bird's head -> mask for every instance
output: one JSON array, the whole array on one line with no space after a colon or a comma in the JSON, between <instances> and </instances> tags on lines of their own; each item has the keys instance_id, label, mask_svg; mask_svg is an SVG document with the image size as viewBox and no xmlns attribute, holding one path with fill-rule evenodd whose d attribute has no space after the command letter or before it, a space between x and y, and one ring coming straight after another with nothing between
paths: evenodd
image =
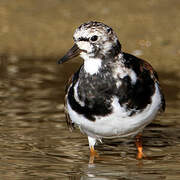
<instances>
[{"instance_id":1,"label":"bird's head","mask_svg":"<svg viewBox=\"0 0 180 180\"><path fill-rule=\"evenodd\" d=\"M92 58L102 58L109 55L114 56L118 54L121 50L121 46L116 35L112 29L108 26L102 23L98 22L94 22L90 21L92 22L85 23L78 27L75 32L73 37L75 45L69 50L65 56L58 61L59 65L60 64L78 55L82 56L80 57L84 57L86 56Z\"/></svg>"}]
</instances>

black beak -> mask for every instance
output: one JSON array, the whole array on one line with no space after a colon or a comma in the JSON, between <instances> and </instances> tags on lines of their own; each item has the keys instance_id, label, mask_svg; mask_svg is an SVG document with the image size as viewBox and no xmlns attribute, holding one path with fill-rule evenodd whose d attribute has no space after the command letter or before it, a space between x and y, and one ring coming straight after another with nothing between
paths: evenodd
<instances>
[{"instance_id":1,"label":"black beak","mask_svg":"<svg viewBox=\"0 0 180 180\"><path fill-rule=\"evenodd\" d=\"M72 59L74 57L78 56L80 54L80 50L76 44L74 44L74 46L63 56L65 57L62 57L59 61L58 59L58 64L62 64L63 63L70 59Z\"/></svg>"}]
</instances>

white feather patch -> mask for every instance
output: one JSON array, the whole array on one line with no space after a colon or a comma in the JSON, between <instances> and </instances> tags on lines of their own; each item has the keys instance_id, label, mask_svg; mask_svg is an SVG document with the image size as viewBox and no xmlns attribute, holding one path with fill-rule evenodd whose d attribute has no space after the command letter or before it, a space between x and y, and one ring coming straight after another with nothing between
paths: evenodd
<instances>
[{"instance_id":1,"label":"white feather patch","mask_svg":"<svg viewBox=\"0 0 180 180\"><path fill-rule=\"evenodd\" d=\"M77 89L79 82L79 80L74 87L74 97L75 99L82 107L85 106L84 102L81 101L78 96Z\"/></svg>"},{"instance_id":2,"label":"white feather patch","mask_svg":"<svg viewBox=\"0 0 180 180\"><path fill-rule=\"evenodd\" d=\"M84 50L88 53L91 53L93 50L93 46L87 41L78 41L77 44L79 48L79 49Z\"/></svg>"},{"instance_id":3,"label":"white feather patch","mask_svg":"<svg viewBox=\"0 0 180 180\"><path fill-rule=\"evenodd\" d=\"M94 145L96 144L96 139L89 136L88 137L89 146L90 148L93 147L94 149Z\"/></svg>"},{"instance_id":4,"label":"white feather patch","mask_svg":"<svg viewBox=\"0 0 180 180\"><path fill-rule=\"evenodd\" d=\"M103 45L103 53L106 54L112 47L112 42L106 41L105 42Z\"/></svg>"},{"instance_id":5,"label":"white feather patch","mask_svg":"<svg viewBox=\"0 0 180 180\"><path fill-rule=\"evenodd\" d=\"M113 71L113 75L115 79L119 79L119 78L123 79L124 77L128 75L131 79L132 84L135 84L137 80L137 78L136 73L132 70L128 68L125 67L121 62L117 62L114 66Z\"/></svg>"},{"instance_id":6,"label":"white feather patch","mask_svg":"<svg viewBox=\"0 0 180 180\"><path fill-rule=\"evenodd\" d=\"M101 68L101 66L102 60L98 58L93 58L89 57L86 53L82 52L81 52L80 56L84 59L84 68L85 72L89 73L91 75L98 73L100 68Z\"/></svg>"},{"instance_id":7,"label":"white feather patch","mask_svg":"<svg viewBox=\"0 0 180 180\"><path fill-rule=\"evenodd\" d=\"M137 78L136 74L132 69L129 74L129 75L131 79L132 84L135 84L137 80Z\"/></svg>"}]
</instances>

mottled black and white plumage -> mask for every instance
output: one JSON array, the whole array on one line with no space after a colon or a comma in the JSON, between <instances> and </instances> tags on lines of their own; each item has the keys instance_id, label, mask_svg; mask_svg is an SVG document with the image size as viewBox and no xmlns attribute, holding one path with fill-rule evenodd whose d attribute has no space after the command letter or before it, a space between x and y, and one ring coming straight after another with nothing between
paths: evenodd
<instances>
[{"instance_id":1,"label":"mottled black and white plumage","mask_svg":"<svg viewBox=\"0 0 180 180\"><path fill-rule=\"evenodd\" d=\"M74 39L75 44L71 49L58 63L62 63L71 58L79 54L84 60L84 63L69 81L66 93L65 102L65 110L67 118L67 124L72 129L75 124L79 126L82 132L84 132L88 137L90 148L95 146L96 140L101 140L101 138L122 137L134 135L142 131L144 127L150 123L155 118L159 111L164 111L165 107L165 101L158 80L157 74L149 63L134 56L124 52L121 49L121 45L114 31L108 26L99 22L90 22L82 24L75 32Z\"/></svg>"}]
</instances>

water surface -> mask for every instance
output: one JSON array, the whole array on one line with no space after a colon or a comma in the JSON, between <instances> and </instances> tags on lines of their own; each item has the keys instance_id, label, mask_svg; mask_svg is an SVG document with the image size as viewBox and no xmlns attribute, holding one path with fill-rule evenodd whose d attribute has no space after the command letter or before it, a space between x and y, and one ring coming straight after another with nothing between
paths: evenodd
<instances>
[{"instance_id":1,"label":"water surface","mask_svg":"<svg viewBox=\"0 0 180 180\"><path fill-rule=\"evenodd\" d=\"M89 152L87 138L78 129L73 132L69 132L66 126L63 110L64 84L70 75L80 64L71 62L64 65L59 66L53 61L49 59L21 59L19 60L12 57L1 56L1 61L3 65L3 69L1 72L0 95L1 108L0 117L0 155L1 159L0 164L0 176L4 179L35 179L60 179L58 178L67 179L179 179L180 175L179 166L180 168L180 123L179 119L180 115L179 108L180 104L178 99L179 95L179 84L175 83L180 79L174 74L170 74L160 71L159 73L163 82L167 81L171 83L162 83L167 97L167 108L166 112L163 116L159 116L152 124L145 129L143 136L144 151L148 158L141 161L136 160L136 148L134 144L134 139L121 139L105 140L103 144L98 144L96 148L99 153L100 157L95 160L95 165L89 165Z\"/></svg>"},{"instance_id":2,"label":"water surface","mask_svg":"<svg viewBox=\"0 0 180 180\"><path fill-rule=\"evenodd\" d=\"M178 0L152 0L146 1L140 0L134 4L130 1L91 1L91 2L79 0L77 4L67 1L54 0L52 4L48 1L29 1L28 2L8 1L0 1L0 15L3 19L0 30L0 103L0 179L6 180L15 179L43 179L53 180L57 179L84 180L90 179L95 180L109 180L116 179L126 180L143 179L150 180L180 180L180 85L179 36L180 32L179 15L180 4ZM156 120L144 130L143 139L144 151L147 158L140 161L136 159L136 148L133 139L122 139L104 140L104 144L98 144L96 148L100 156L95 161L94 165L89 165L89 151L87 137L77 129L71 133L67 128L63 111L64 91L66 82L72 73L76 71L82 62L79 58L62 65L57 65L57 59L63 55L72 45L72 36L74 29L84 22L92 19L102 21L112 26L115 30L125 51L139 56L148 60L158 72L167 103L166 111L162 116L158 116Z\"/></svg>"}]
</instances>

